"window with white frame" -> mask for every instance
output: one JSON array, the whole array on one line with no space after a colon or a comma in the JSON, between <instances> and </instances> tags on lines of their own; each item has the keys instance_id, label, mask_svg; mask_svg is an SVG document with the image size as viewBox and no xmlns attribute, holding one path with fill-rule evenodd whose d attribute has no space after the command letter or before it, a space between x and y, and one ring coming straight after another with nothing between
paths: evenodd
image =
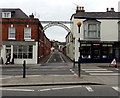
<instances>
[{"instance_id":1,"label":"window with white frame","mask_svg":"<svg viewBox=\"0 0 120 98\"><path fill-rule=\"evenodd\" d=\"M24 39L31 39L31 28L29 27L25 27L24 30Z\"/></svg>"},{"instance_id":2,"label":"window with white frame","mask_svg":"<svg viewBox=\"0 0 120 98\"><path fill-rule=\"evenodd\" d=\"M87 39L100 39L100 22L96 20L85 20L84 23L84 38Z\"/></svg>"},{"instance_id":3,"label":"window with white frame","mask_svg":"<svg viewBox=\"0 0 120 98\"><path fill-rule=\"evenodd\" d=\"M15 27L9 27L8 30L8 39L15 39L15 31L16 33Z\"/></svg>"},{"instance_id":4,"label":"window with white frame","mask_svg":"<svg viewBox=\"0 0 120 98\"><path fill-rule=\"evenodd\" d=\"M11 12L2 12L2 18L11 18Z\"/></svg>"},{"instance_id":5,"label":"window with white frame","mask_svg":"<svg viewBox=\"0 0 120 98\"><path fill-rule=\"evenodd\" d=\"M33 57L33 46L32 45L26 46L28 45L24 46L22 45L20 46L13 46L13 48L14 58L19 59L24 59L22 58L27 59L32 59Z\"/></svg>"}]
</instances>

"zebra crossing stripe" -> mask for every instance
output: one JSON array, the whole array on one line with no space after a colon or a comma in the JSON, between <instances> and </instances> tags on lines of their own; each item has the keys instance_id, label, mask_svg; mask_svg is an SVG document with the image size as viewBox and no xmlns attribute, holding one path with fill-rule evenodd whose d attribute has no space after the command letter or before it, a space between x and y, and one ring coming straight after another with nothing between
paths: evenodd
<instances>
[{"instance_id":1,"label":"zebra crossing stripe","mask_svg":"<svg viewBox=\"0 0 120 98\"><path fill-rule=\"evenodd\" d=\"M106 71L86 71L84 72L89 72L93 73L97 72L101 73L106 72L104 73L108 72L112 72L114 71L110 71L104 70Z\"/></svg>"},{"instance_id":2,"label":"zebra crossing stripe","mask_svg":"<svg viewBox=\"0 0 120 98\"><path fill-rule=\"evenodd\" d=\"M105 75L109 75L112 76L117 75L115 76L120 75L119 73L88 73L91 75L103 75L101 76Z\"/></svg>"},{"instance_id":3,"label":"zebra crossing stripe","mask_svg":"<svg viewBox=\"0 0 120 98\"><path fill-rule=\"evenodd\" d=\"M87 73L89 73L91 75L97 75L101 76L99 75L106 76L104 75L112 76L116 76L120 75L120 73L112 71L110 71L106 69L81 69Z\"/></svg>"},{"instance_id":4,"label":"zebra crossing stripe","mask_svg":"<svg viewBox=\"0 0 120 98\"><path fill-rule=\"evenodd\" d=\"M84 71L91 71L89 70L94 71L92 70L96 71L103 70L108 70L106 69L81 69Z\"/></svg>"}]
</instances>

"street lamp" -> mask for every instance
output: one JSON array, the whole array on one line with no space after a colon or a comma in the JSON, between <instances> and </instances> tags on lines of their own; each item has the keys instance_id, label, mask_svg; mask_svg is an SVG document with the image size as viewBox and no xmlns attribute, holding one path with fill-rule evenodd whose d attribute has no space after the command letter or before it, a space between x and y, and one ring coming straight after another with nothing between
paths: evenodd
<instances>
[{"instance_id":1,"label":"street lamp","mask_svg":"<svg viewBox=\"0 0 120 98\"><path fill-rule=\"evenodd\" d=\"M75 57L73 60L73 68L75 68ZM76 37L74 35L73 37L72 40L73 38L73 42L75 45L75 41Z\"/></svg>"},{"instance_id":2,"label":"street lamp","mask_svg":"<svg viewBox=\"0 0 120 98\"><path fill-rule=\"evenodd\" d=\"M80 78L81 72L80 73L81 70L81 63L80 65L81 61L80 63L81 57L81 53L78 59L78 75ZM81 22L77 22L78 30L79 35L80 33L80 28L82 24ZM79 45L79 52L82 52L80 50L80 43ZM79 41L79 44L80 42L80 37L78 41Z\"/></svg>"}]
</instances>

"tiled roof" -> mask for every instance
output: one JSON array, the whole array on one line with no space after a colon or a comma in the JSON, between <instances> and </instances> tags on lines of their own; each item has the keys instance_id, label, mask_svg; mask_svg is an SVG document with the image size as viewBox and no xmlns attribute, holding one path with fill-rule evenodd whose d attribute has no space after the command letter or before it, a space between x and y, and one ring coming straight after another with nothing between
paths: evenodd
<instances>
[{"instance_id":1,"label":"tiled roof","mask_svg":"<svg viewBox=\"0 0 120 98\"><path fill-rule=\"evenodd\" d=\"M4 9L0 8L0 13L3 12L11 12L12 16L11 18L29 18L22 10L18 8L19 9L13 9L9 8L11 9L7 8L2 8ZM1 14L0 17L1 19Z\"/></svg>"},{"instance_id":2,"label":"tiled roof","mask_svg":"<svg viewBox=\"0 0 120 98\"><path fill-rule=\"evenodd\" d=\"M120 19L120 12L78 12L78 13L71 15L75 18L83 18L84 19L89 18L102 19Z\"/></svg>"}]
</instances>

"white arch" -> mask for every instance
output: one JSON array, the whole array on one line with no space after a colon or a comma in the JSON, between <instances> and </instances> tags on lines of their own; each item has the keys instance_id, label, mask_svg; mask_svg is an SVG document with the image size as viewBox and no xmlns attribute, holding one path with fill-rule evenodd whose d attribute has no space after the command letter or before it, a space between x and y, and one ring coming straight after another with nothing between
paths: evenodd
<instances>
[{"instance_id":1,"label":"white arch","mask_svg":"<svg viewBox=\"0 0 120 98\"><path fill-rule=\"evenodd\" d=\"M63 27L66 31L67 29L68 33L72 31L65 25L59 22L52 22L50 23L45 26L44 25L43 31L44 31L48 28L52 26L58 26Z\"/></svg>"}]
</instances>

